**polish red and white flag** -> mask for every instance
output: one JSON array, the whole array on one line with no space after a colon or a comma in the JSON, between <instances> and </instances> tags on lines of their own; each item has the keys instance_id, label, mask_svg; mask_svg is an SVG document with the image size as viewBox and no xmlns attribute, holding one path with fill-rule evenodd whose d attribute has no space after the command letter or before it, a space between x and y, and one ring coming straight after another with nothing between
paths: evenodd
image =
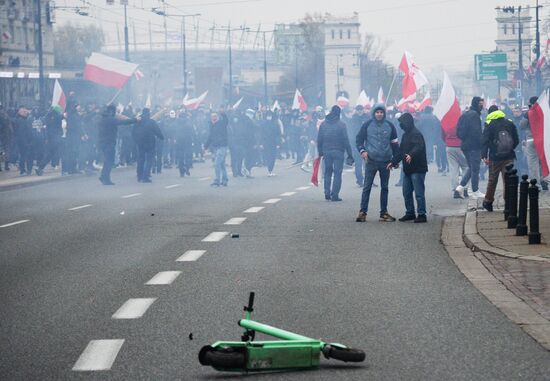
<instances>
[{"instance_id":1,"label":"polish red and white flag","mask_svg":"<svg viewBox=\"0 0 550 381\"><path fill-rule=\"evenodd\" d=\"M339 96L337 99L336 103L340 108L344 108L348 106L350 102L349 99L343 96Z\"/></svg>"},{"instance_id":2,"label":"polish red and white flag","mask_svg":"<svg viewBox=\"0 0 550 381\"><path fill-rule=\"evenodd\" d=\"M61 107L62 110L65 111L66 105L66 97L57 79L56 80L54 86L52 100L51 106L53 107L57 106Z\"/></svg>"},{"instance_id":3,"label":"polish red and white flag","mask_svg":"<svg viewBox=\"0 0 550 381\"><path fill-rule=\"evenodd\" d=\"M92 53L88 59L84 71L84 79L97 83L104 86L120 89L124 86L137 69L139 65L128 62L97 53Z\"/></svg>"},{"instance_id":4,"label":"polish red and white flag","mask_svg":"<svg viewBox=\"0 0 550 381\"><path fill-rule=\"evenodd\" d=\"M549 94L548 89L541 94L536 103L532 106L528 112L528 117L536 149L541 163L542 173L543 177L547 177L550 173L550 117Z\"/></svg>"},{"instance_id":5,"label":"polish red and white flag","mask_svg":"<svg viewBox=\"0 0 550 381\"><path fill-rule=\"evenodd\" d=\"M428 80L424 74L416 64L413 59L413 57L410 52L405 51L405 52L400 63L399 68L405 75L403 80L402 89L402 97L405 98L416 92L423 86L428 84Z\"/></svg>"},{"instance_id":6,"label":"polish red and white flag","mask_svg":"<svg viewBox=\"0 0 550 381\"><path fill-rule=\"evenodd\" d=\"M232 107L233 110L237 110L242 102L244 98L245 97L241 97Z\"/></svg>"},{"instance_id":7,"label":"polish red and white flag","mask_svg":"<svg viewBox=\"0 0 550 381\"><path fill-rule=\"evenodd\" d=\"M203 92L199 97L190 99L184 100L183 105L187 110L196 110L202 104L206 97L208 93L208 91Z\"/></svg>"},{"instance_id":8,"label":"polish red and white flag","mask_svg":"<svg viewBox=\"0 0 550 381\"><path fill-rule=\"evenodd\" d=\"M139 69L136 69L134 73L134 78L139 81L140 80L144 77L143 71L142 73Z\"/></svg>"},{"instance_id":9,"label":"polish red and white flag","mask_svg":"<svg viewBox=\"0 0 550 381\"><path fill-rule=\"evenodd\" d=\"M440 120L442 127L445 131L455 131L457 123L461 115L461 109L452 84L446 72L444 72L444 78L440 96L434 108L434 115Z\"/></svg>"},{"instance_id":10,"label":"polish red and white flag","mask_svg":"<svg viewBox=\"0 0 550 381\"><path fill-rule=\"evenodd\" d=\"M420 111L424 110L426 107L431 105L432 103L432 99L429 91L425 94L424 98L417 107L417 110Z\"/></svg>"},{"instance_id":11,"label":"polish red and white flag","mask_svg":"<svg viewBox=\"0 0 550 381\"><path fill-rule=\"evenodd\" d=\"M296 89L296 90L293 101L292 108L294 110L298 109L302 112L303 112L307 111L308 107L307 103L306 103L304 98L298 89Z\"/></svg>"},{"instance_id":12,"label":"polish red and white flag","mask_svg":"<svg viewBox=\"0 0 550 381\"><path fill-rule=\"evenodd\" d=\"M359 105L365 107L369 102L368 96L366 94L364 90L362 90L359 95L356 101L356 106Z\"/></svg>"},{"instance_id":13,"label":"polish red and white flag","mask_svg":"<svg viewBox=\"0 0 550 381\"><path fill-rule=\"evenodd\" d=\"M387 103L386 102L386 101L382 87L379 87L378 95L377 98L377 102L383 104Z\"/></svg>"}]
</instances>

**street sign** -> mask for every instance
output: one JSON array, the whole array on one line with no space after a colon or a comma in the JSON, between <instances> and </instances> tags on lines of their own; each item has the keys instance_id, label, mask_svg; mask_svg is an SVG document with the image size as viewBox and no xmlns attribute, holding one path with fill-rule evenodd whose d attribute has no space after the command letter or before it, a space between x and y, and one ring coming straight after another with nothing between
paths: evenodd
<instances>
[{"instance_id":1,"label":"street sign","mask_svg":"<svg viewBox=\"0 0 550 381\"><path fill-rule=\"evenodd\" d=\"M475 55L475 78L477 81L486 80L507 80L507 57L506 53L494 53L492 54L479 54Z\"/></svg>"}]
</instances>

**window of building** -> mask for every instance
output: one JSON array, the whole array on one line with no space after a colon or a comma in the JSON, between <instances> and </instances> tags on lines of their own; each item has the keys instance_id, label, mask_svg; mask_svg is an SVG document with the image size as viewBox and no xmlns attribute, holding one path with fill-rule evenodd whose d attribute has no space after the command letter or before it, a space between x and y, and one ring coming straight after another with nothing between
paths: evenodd
<instances>
[{"instance_id":1,"label":"window of building","mask_svg":"<svg viewBox=\"0 0 550 381\"><path fill-rule=\"evenodd\" d=\"M343 39L343 31L341 30L339 30L339 35L340 39Z\"/></svg>"},{"instance_id":2,"label":"window of building","mask_svg":"<svg viewBox=\"0 0 550 381\"><path fill-rule=\"evenodd\" d=\"M504 34L505 36L507 33L507 24L504 24L503 28Z\"/></svg>"},{"instance_id":3,"label":"window of building","mask_svg":"<svg viewBox=\"0 0 550 381\"><path fill-rule=\"evenodd\" d=\"M332 39L335 39L335 31L333 30L331 30L331 33Z\"/></svg>"},{"instance_id":4,"label":"window of building","mask_svg":"<svg viewBox=\"0 0 550 381\"><path fill-rule=\"evenodd\" d=\"M512 24L512 34L515 34L515 29L516 31L515 25L516 24Z\"/></svg>"},{"instance_id":5,"label":"window of building","mask_svg":"<svg viewBox=\"0 0 550 381\"><path fill-rule=\"evenodd\" d=\"M351 30L348 29L347 31L348 39L351 39Z\"/></svg>"},{"instance_id":6,"label":"window of building","mask_svg":"<svg viewBox=\"0 0 550 381\"><path fill-rule=\"evenodd\" d=\"M519 26L518 30L519 28L519 33L522 34L523 32L523 23L522 25L520 22Z\"/></svg>"}]
</instances>

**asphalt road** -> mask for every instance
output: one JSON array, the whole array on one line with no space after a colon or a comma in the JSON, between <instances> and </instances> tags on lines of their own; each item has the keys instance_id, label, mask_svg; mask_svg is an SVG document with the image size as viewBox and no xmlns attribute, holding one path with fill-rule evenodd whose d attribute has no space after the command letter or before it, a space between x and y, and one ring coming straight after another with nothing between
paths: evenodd
<instances>
[{"instance_id":1,"label":"asphalt road","mask_svg":"<svg viewBox=\"0 0 550 381\"><path fill-rule=\"evenodd\" d=\"M220 340L239 340L242 330L237 324L250 291L257 292L253 319L309 336L365 349L368 360L359 366L323 359L320 370L260 375L257 379L382 380L550 380L550 354L490 304L455 267L440 244L441 216L462 212L465 204L449 198L448 179L430 173L428 184L429 224L378 223L378 190L374 190L367 224L355 223L360 194L351 172L345 174L341 203L324 202L321 190L308 187L308 175L297 169L284 169L290 162L278 162L278 177L267 178L265 169L256 169L256 179L231 179L228 188L210 188L212 170L208 164L198 165L191 178L180 179L174 169L154 178L153 184L136 184L132 170L114 173L115 187L102 187L95 178L84 178L0 192L0 380L106 379L117 380L211 379L243 376L221 373L200 365L196 357L201 346ZM394 173L390 182L390 213L398 217L404 212L400 189L393 187L397 177ZM214 232L239 233L239 238L210 236L215 242L201 241ZM157 273L167 271L178 272L159 275L166 284L147 285ZM190 250L205 250L202 255L191 252L181 261L176 260ZM265 207L256 213L243 213L251 207ZM230 218L247 218L233 221L239 225L224 225ZM109 370L83 370L101 366Z\"/></svg>"}]
</instances>

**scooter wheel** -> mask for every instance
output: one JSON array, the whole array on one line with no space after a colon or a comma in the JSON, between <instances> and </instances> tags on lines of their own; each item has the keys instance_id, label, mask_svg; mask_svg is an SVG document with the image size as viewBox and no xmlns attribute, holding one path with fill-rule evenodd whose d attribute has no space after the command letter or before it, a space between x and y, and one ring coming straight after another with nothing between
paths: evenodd
<instances>
[{"instance_id":1,"label":"scooter wheel","mask_svg":"<svg viewBox=\"0 0 550 381\"><path fill-rule=\"evenodd\" d=\"M224 348L214 348L210 346L204 346L199 353L199 360L201 365L210 366L217 368L237 369L246 367L246 350L243 348L234 348L230 347Z\"/></svg>"},{"instance_id":2,"label":"scooter wheel","mask_svg":"<svg viewBox=\"0 0 550 381\"><path fill-rule=\"evenodd\" d=\"M364 361L366 356L364 351L358 349L348 348L344 348L328 345L326 345L322 351L325 357L335 359L346 362L360 362Z\"/></svg>"}]
</instances>

